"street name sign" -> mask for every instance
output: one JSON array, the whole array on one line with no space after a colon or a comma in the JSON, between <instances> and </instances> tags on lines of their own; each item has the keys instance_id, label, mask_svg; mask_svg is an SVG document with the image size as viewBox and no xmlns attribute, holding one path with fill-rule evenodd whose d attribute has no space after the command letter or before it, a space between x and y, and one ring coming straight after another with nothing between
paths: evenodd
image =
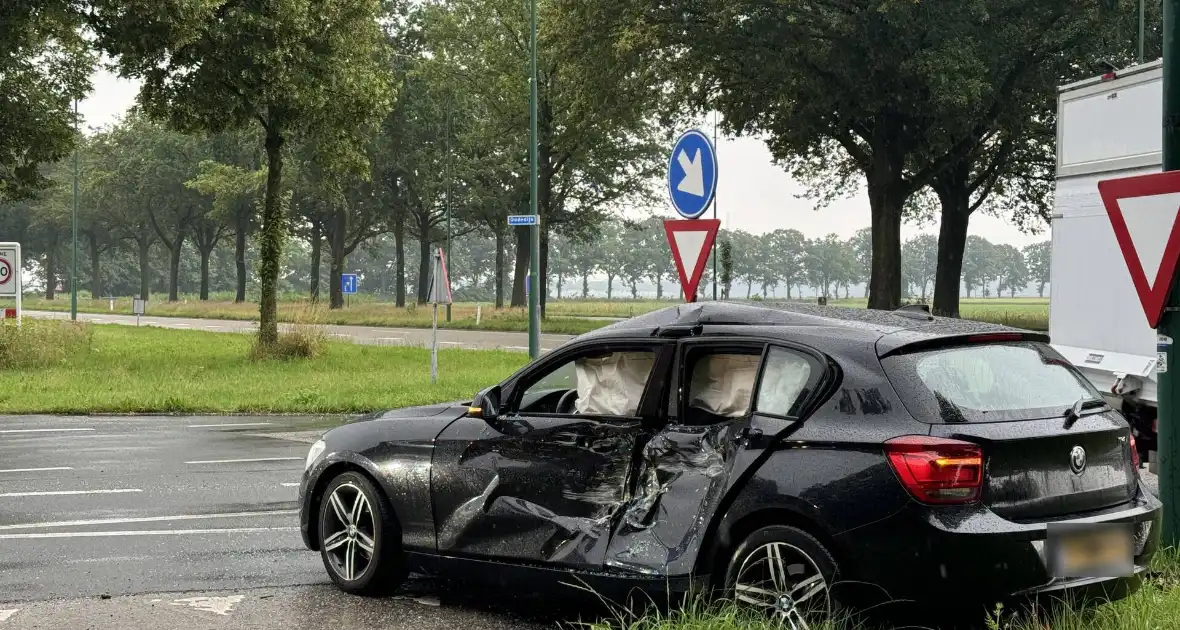
<instances>
[{"instance_id":1,"label":"street name sign","mask_svg":"<svg viewBox=\"0 0 1180 630\"><path fill-rule=\"evenodd\" d=\"M1180 170L1162 173L1099 181L1098 189L1149 325L1153 328L1158 328L1171 287L1173 275L1180 260Z\"/></svg>"},{"instance_id":2,"label":"street name sign","mask_svg":"<svg viewBox=\"0 0 1180 630\"><path fill-rule=\"evenodd\" d=\"M341 274L341 290L343 294L356 294L358 287L358 274Z\"/></svg>"},{"instance_id":3,"label":"street name sign","mask_svg":"<svg viewBox=\"0 0 1180 630\"><path fill-rule=\"evenodd\" d=\"M718 168L715 150L709 138L699 130L689 130L680 136L674 145L667 169L667 183L670 201L678 214L687 219L696 219L706 211L713 199L717 182Z\"/></svg>"},{"instance_id":4,"label":"street name sign","mask_svg":"<svg viewBox=\"0 0 1180 630\"><path fill-rule=\"evenodd\" d=\"M716 219L697 219L695 220L665 220L664 224L668 242L671 249L686 302L695 302L697 289L721 222Z\"/></svg>"},{"instance_id":5,"label":"street name sign","mask_svg":"<svg viewBox=\"0 0 1180 630\"><path fill-rule=\"evenodd\" d=\"M508 215L507 222L509 226L526 226L539 225L539 215L527 214L525 215Z\"/></svg>"}]
</instances>

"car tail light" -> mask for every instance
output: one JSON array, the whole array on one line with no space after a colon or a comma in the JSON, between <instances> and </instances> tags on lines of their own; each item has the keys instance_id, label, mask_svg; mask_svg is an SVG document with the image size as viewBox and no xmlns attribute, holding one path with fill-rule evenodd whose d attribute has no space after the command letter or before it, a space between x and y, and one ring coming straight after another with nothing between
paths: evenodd
<instances>
[{"instance_id":1,"label":"car tail light","mask_svg":"<svg viewBox=\"0 0 1180 630\"><path fill-rule=\"evenodd\" d=\"M918 501L930 504L960 504L974 502L980 498L983 478L983 452L978 445L968 442L924 436L906 436L886 441L885 452L889 462L905 488Z\"/></svg>"},{"instance_id":2,"label":"car tail light","mask_svg":"<svg viewBox=\"0 0 1180 630\"><path fill-rule=\"evenodd\" d=\"M1135 471L1139 470L1141 463L1141 459L1138 451L1136 439L1134 434L1132 431L1129 441L1132 461Z\"/></svg>"}]
</instances>

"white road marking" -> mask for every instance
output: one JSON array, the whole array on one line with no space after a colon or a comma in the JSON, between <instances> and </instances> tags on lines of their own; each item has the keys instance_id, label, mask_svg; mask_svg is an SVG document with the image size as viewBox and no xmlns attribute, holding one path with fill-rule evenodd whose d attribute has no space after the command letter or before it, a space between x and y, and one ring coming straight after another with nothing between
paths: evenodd
<instances>
[{"instance_id":1,"label":"white road marking","mask_svg":"<svg viewBox=\"0 0 1180 630\"><path fill-rule=\"evenodd\" d=\"M57 428L53 429L12 429L0 430L0 434L11 434L34 433L68 432L92 432L96 430L93 428Z\"/></svg>"},{"instance_id":2,"label":"white road marking","mask_svg":"<svg viewBox=\"0 0 1180 630\"><path fill-rule=\"evenodd\" d=\"M41 491L0 493L0 498L21 497L46 496L60 496L75 495L98 494L112 494L135 493L143 492L141 489L103 489L101 490L80 490L58 491Z\"/></svg>"},{"instance_id":3,"label":"white road marking","mask_svg":"<svg viewBox=\"0 0 1180 630\"><path fill-rule=\"evenodd\" d=\"M232 423L210 424L188 425L188 428L204 428L227 427L259 426L267 426L273 424L269 422L249 422L247 423Z\"/></svg>"},{"instance_id":4,"label":"white road marking","mask_svg":"<svg viewBox=\"0 0 1180 630\"><path fill-rule=\"evenodd\" d=\"M0 474L5 473L21 473L32 472L55 471L63 471L74 470L70 467L46 467L42 468L34 468L12 469L0 469Z\"/></svg>"},{"instance_id":5,"label":"white road marking","mask_svg":"<svg viewBox=\"0 0 1180 630\"><path fill-rule=\"evenodd\" d=\"M6 610L0 610L0 622L3 622L7 620L17 613L20 609L8 609Z\"/></svg>"},{"instance_id":6,"label":"white road marking","mask_svg":"<svg viewBox=\"0 0 1180 630\"><path fill-rule=\"evenodd\" d=\"M289 482L285 482L281 484L284 487L299 487L300 485L301 484L297 482L293 483Z\"/></svg>"},{"instance_id":7,"label":"white road marking","mask_svg":"<svg viewBox=\"0 0 1180 630\"><path fill-rule=\"evenodd\" d=\"M65 521L4 525L0 526L0 531L69 527L157 522L217 519L228 518L243 518L269 516L283 516L297 514L299 510L274 510L272 511L261 511L211 514L193 514L147 517L118 518Z\"/></svg>"},{"instance_id":8,"label":"white road marking","mask_svg":"<svg viewBox=\"0 0 1180 630\"><path fill-rule=\"evenodd\" d=\"M45 539L70 538L130 537L135 536L168 536L218 534L253 533L292 531L297 531L299 527L254 527L252 528L218 528L175 530L104 531L86 532L32 533L0 534L0 540Z\"/></svg>"},{"instance_id":9,"label":"white road marking","mask_svg":"<svg viewBox=\"0 0 1180 630\"><path fill-rule=\"evenodd\" d=\"M245 463L266 462L291 461L303 461L306 457L275 457L273 458L232 459L226 460L201 460L184 462L187 464L194 465L211 464Z\"/></svg>"},{"instance_id":10,"label":"white road marking","mask_svg":"<svg viewBox=\"0 0 1180 630\"><path fill-rule=\"evenodd\" d=\"M170 605L179 606L186 606L199 610L225 616L232 612L233 607L245 598L241 595L235 595L223 597L207 597L203 596L186 598L173 601Z\"/></svg>"}]
</instances>

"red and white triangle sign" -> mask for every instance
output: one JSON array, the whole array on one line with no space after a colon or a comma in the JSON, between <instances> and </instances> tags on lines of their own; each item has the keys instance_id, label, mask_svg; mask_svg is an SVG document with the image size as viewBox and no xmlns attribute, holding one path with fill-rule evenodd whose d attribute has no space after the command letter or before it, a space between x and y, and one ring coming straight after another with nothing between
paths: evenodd
<instances>
[{"instance_id":1,"label":"red and white triangle sign","mask_svg":"<svg viewBox=\"0 0 1180 630\"><path fill-rule=\"evenodd\" d=\"M696 219L694 220L665 220L664 225L668 241L679 276L680 282L687 302L691 303L695 301L698 286L704 271L709 254L720 226L720 219Z\"/></svg>"},{"instance_id":2,"label":"red and white triangle sign","mask_svg":"<svg viewBox=\"0 0 1180 630\"><path fill-rule=\"evenodd\" d=\"M1171 288L1173 276L1180 258L1180 170L1097 182L1098 188L1149 324L1153 328L1157 328Z\"/></svg>"}]
</instances>

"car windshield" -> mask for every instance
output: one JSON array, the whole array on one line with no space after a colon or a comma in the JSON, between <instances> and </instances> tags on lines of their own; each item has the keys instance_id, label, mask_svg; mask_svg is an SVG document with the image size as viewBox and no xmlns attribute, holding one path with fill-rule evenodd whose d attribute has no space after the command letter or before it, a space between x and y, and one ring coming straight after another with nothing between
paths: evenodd
<instances>
[{"instance_id":1,"label":"car windshield","mask_svg":"<svg viewBox=\"0 0 1180 630\"><path fill-rule=\"evenodd\" d=\"M1060 415L1080 401L1102 400L1097 391L1068 364L1043 344L1022 343L965 346L904 355L887 359L883 363L915 417L928 421L957 422L1039 418Z\"/></svg>"}]
</instances>

